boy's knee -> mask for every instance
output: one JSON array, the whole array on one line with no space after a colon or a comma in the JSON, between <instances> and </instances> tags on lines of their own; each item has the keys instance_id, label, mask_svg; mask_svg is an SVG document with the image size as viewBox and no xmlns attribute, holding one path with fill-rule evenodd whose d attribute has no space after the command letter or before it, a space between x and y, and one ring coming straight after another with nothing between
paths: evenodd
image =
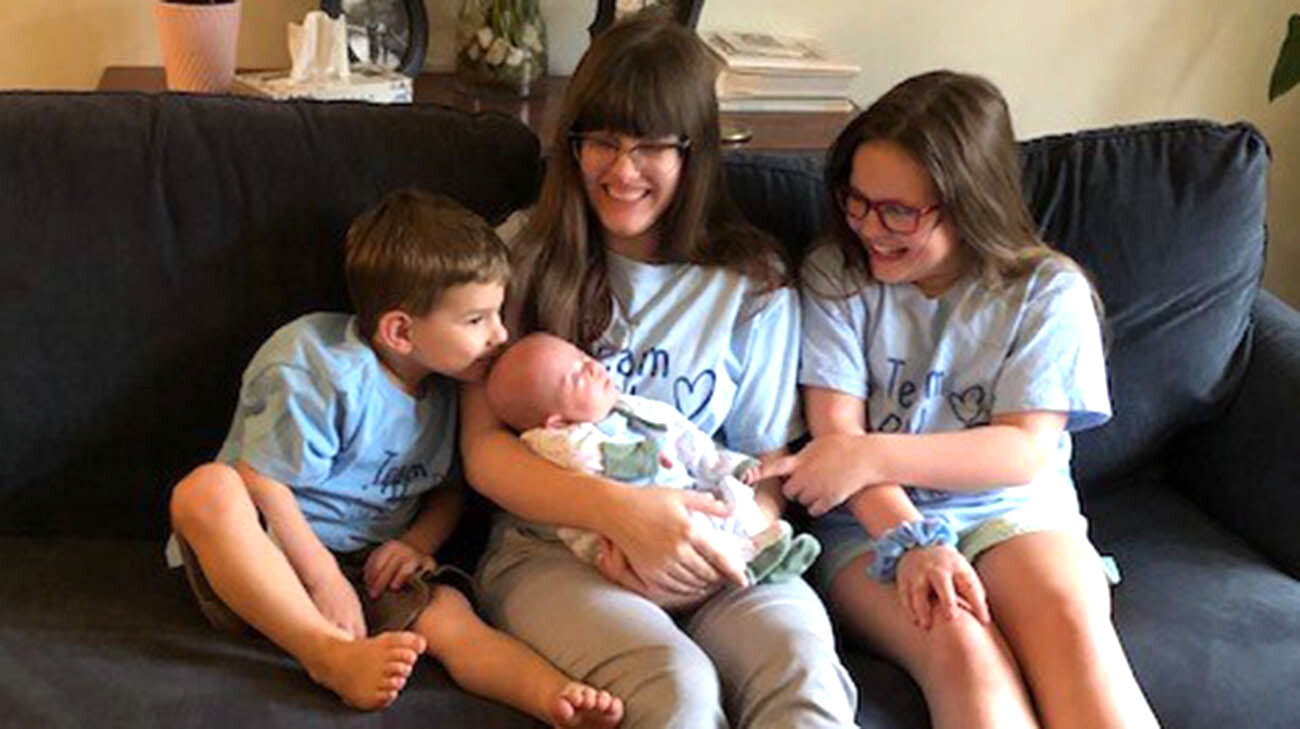
<instances>
[{"instance_id":1,"label":"boy's knee","mask_svg":"<svg viewBox=\"0 0 1300 729\"><path fill-rule=\"evenodd\" d=\"M238 472L228 465L221 463L209 463L196 468L173 488L170 500L169 509L173 529L183 535L190 534L206 525L228 517L238 509L247 508L248 495Z\"/></svg>"},{"instance_id":2,"label":"boy's knee","mask_svg":"<svg viewBox=\"0 0 1300 729\"><path fill-rule=\"evenodd\" d=\"M430 652L438 656L445 650L454 650L471 640L478 631L491 629L476 615L467 598L458 590L447 585L435 584L432 588L432 599L416 619L412 629L426 638Z\"/></svg>"}]
</instances>

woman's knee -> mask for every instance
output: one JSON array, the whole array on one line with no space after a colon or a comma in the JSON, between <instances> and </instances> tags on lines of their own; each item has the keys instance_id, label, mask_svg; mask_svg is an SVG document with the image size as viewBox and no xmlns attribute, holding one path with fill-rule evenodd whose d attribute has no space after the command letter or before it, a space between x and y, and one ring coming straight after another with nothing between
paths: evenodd
<instances>
[{"instance_id":1,"label":"woman's knee","mask_svg":"<svg viewBox=\"0 0 1300 729\"><path fill-rule=\"evenodd\" d=\"M232 518L242 518L249 510L251 503L241 477L235 469L224 463L208 463L197 468L180 481L172 490L169 507L172 528L184 536L189 536L224 520Z\"/></svg>"},{"instance_id":2,"label":"woman's knee","mask_svg":"<svg viewBox=\"0 0 1300 729\"><path fill-rule=\"evenodd\" d=\"M627 653L615 662L625 664L615 669L626 679L609 687L625 701L625 718L621 726L626 728L680 726L709 728L727 726L722 709L721 687L715 667L706 654L693 644L649 646Z\"/></svg>"}]
</instances>

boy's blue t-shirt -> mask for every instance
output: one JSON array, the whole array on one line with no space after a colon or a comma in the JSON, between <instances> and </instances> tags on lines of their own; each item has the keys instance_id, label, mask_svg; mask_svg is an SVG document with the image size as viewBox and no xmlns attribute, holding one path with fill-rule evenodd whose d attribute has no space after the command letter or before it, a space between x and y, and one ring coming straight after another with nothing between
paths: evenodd
<instances>
[{"instance_id":1,"label":"boy's blue t-shirt","mask_svg":"<svg viewBox=\"0 0 1300 729\"><path fill-rule=\"evenodd\" d=\"M1101 425L1111 416L1102 340L1089 285L1083 274L1057 260L1046 260L1027 276L995 291L970 274L932 300L911 284L892 285L864 279L846 270L838 246L823 245L807 256L803 271L803 339L799 383L842 392L866 400L869 430L881 432L938 433L986 425L994 415L1037 410L1064 412L1068 417L1049 464L1030 486L973 492L957 492L908 489L915 503L939 506L980 506L994 501L1044 499L1078 509L1069 467L1071 443L1069 432Z\"/></svg>"},{"instance_id":2,"label":"boy's blue t-shirt","mask_svg":"<svg viewBox=\"0 0 1300 729\"><path fill-rule=\"evenodd\" d=\"M291 487L301 510L323 545L336 552L351 551L400 537L416 516L423 494L443 482L452 468L456 442L457 392L453 381L436 375L428 377L422 397L412 397L401 390L383 370L373 349L359 337L354 316L335 313L308 314L279 329L261 346L246 369L233 422L217 460L229 463L242 459L259 472Z\"/></svg>"},{"instance_id":3,"label":"boy's blue t-shirt","mask_svg":"<svg viewBox=\"0 0 1300 729\"><path fill-rule=\"evenodd\" d=\"M679 263L650 264L608 252L608 276L615 307L610 327L593 346L591 354L606 365L623 392L670 403L700 429L734 451L755 455L779 448L803 433L796 383L800 317L797 291L790 287L761 292L753 280L726 268Z\"/></svg>"}]
</instances>

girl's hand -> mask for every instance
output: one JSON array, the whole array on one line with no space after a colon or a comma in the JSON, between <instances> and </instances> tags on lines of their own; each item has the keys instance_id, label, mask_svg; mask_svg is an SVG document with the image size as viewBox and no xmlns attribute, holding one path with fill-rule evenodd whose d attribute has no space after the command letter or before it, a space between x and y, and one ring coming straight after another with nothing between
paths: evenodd
<instances>
[{"instance_id":1,"label":"girl's hand","mask_svg":"<svg viewBox=\"0 0 1300 729\"><path fill-rule=\"evenodd\" d=\"M646 489L628 488L621 493L620 507L607 521L609 527L605 533L618 548L631 570L647 589L636 591L649 597L652 592L682 596L696 597L713 589L725 580L745 586L744 564L737 564L732 557L719 550L693 523L690 511L725 517L730 513L730 507L706 492L653 488Z\"/></svg>"},{"instance_id":2,"label":"girl's hand","mask_svg":"<svg viewBox=\"0 0 1300 729\"><path fill-rule=\"evenodd\" d=\"M365 638L367 634L363 613L358 595L350 583L335 564L332 569L324 571L320 578L307 586L308 592L317 608L330 621L347 632L355 639Z\"/></svg>"},{"instance_id":3,"label":"girl's hand","mask_svg":"<svg viewBox=\"0 0 1300 729\"><path fill-rule=\"evenodd\" d=\"M364 567L364 578L367 590L371 599L375 599L386 590L397 590L404 586L411 576L422 570L433 570L437 565L432 556L422 553L401 539L393 539L386 542L371 552Z\"/></svg>"},{"instance_id":4,"label":"girl's hand","mask_svg":"<svg viewBox=\"0 0 1300 729\"><path fill-rule=\"evenodd\" d=\"M910 549L900 558L895 577L898 596L905 612L910 615L914 624L924 630L929 630L936 615L949 620L956 619L958 609L966 610L982 623L987 624L990 619L983 585L969 561L950 545L938 544L933 546Z\"/></svg>"},{"instance_id":5,"label":"girl's hand","mask_svg":"<svg viewBox=\"0 0 1300 729\"><path fill-rule=\"evenodd\" d=\"M847 433L832 433L816 437L798 453L777 458L759 467L761 479L777 476L789 476L781 489L786 497L801 502L813 517L820 516L841 504L862 488L883 482L870 458L870 449L864 448L862 439L869 436Z\"/></svg>"},{"instance_id":6,"label":"girl's hand","mask_svg":"<svg viewBox=\"0 0 1300 729\"><path fill-rule=\"evenodd\" d=\"M718 584L692 594L681 594L669 592L652 587L639 578L629 565L623 552L611 543L606 542L597 557L596 567L603 576L612 582L641 595L653 603L671 612L696 607L716 591Z\"/></svg>"}]
</instances>

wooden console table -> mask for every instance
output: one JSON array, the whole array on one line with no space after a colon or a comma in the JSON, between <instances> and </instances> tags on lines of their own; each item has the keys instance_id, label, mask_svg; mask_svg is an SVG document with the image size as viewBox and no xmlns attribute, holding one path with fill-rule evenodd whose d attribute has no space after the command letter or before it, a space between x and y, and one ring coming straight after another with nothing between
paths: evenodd
<instances>
[{"instance_id":1,"label":"wooden console table","mask_svg":"<svg viewBox=\"0 0 1300 729\"><path fill-rule=\"evenodd\" d=\"M563 93L568 77L552 76L546 78L541 93L528 99L514 99L461 93L452 74L424 72L415 78L414 96L416 103L435 103L471 111L491 110L501 112L519 119L536 133L545 145L552 139L555 120L563 101ZM752 139L740 146L746 149L766 151L824 151L854 114L850 113L800 113L768 112L764 113L723 113L720 118L724 127L740 127L752 131ZM160 92L165 91L165 74L160 66L109 66L103 71L96 90Z\"/></svg>"}]
</instances>

